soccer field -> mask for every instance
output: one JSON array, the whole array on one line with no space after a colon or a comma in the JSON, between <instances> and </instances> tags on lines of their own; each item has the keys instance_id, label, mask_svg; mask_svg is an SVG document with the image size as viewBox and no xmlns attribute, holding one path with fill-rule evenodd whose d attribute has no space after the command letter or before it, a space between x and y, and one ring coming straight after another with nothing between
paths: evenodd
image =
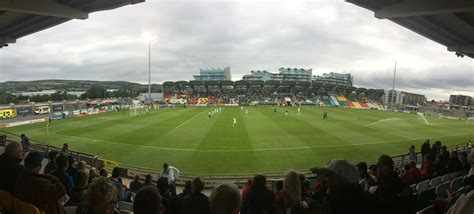
<instances>
[{"instance_id":1,"label":"soccer field","mask_svg":"<svg viewBox=\"0 0 474 214\"><path fill-rule=\"evenodd\" d=\"M46 123L42 123L8 128L4 131L19 134L24 133L31 139L60 147L64 143L69 143L70 149L95 154L106 159L117 161L121 164L160 169L163 162L167 162L185 172L203 174L237 174L284 171L290 169L308 169L315 166L322 166L329 160L335 158L343 158L355 163L359 161L373 162L382 153L393 155L406 153L410 145L415 145L418 152L424 139L438 140L447 145L466 143L468 139L474 139L474 125L460 121L427 116L425 121L420 115L381 111L329 108L302 107L299 116L296 107L277 107L277 112L273 112L273 107L245 107L243 111L238 107L224 107L211 118L207 118L211 107L179 107L153 110L147 115L130 116L128 111L113 112L84 117L53 121L47 133ZM233 129L232 124L234 115L237 119L237 125ZM328 111L328 119L323 120L323 114ZM288 117L283 113L288 109ZM244 113L248 108L248 116Z\"/></svg>"}]
</instances>

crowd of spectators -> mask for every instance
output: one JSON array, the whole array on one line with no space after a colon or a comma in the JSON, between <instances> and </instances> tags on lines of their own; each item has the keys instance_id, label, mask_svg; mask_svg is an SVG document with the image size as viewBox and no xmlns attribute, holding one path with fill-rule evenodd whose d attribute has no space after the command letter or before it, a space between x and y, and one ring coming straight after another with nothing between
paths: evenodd
<instances>
[{"instance_id":1,"label":"crowd of spectators","mask_svg":"<svg viewBox=\"0 0 474 214\"><path fill-rule=\"evenodd\" d=\"M133 203L133 212L139 214L189 214L193 213L212 214L284 214L317 213L337 214L350 213L414 213L422 208L409 185L420 181L460 170L469 171L463 181L464 188L460 191L450 193L448 198L438 198L433 209L445 213L461 213L467 210L474 211L474 165L474 155L463 152L450 151L438 141L431 145L427 140L422 146L423 161L418 164L414 146L410 147L408 156L410 163L405 165L402 171L398 172L391 156L381 154L376 165L369 165L364 162L353 164L346 160L336 159L329 161L325 167L317 167L310 169L317 177L313 185L304 175L290 170L283 175L283 179L276 182L274 188L268 183L265 175L258 174L246 182L241 192L235 184L223 183L214 187L209 196L203 193L206 183L199 177L186 181L182 192L177 193L175 182L180 171L165 163L159 177L155 181L150 174L141 183L141 177L137 175L129 186L125 185L121 177L119 168L114 168L110 174L103 168L99 172L94 168L88 168L84 162L76 162L69 154L67 146L60 152L52 151L47 155L50 159L46 166L42 167L44 157L42 153L30 151L24 159L24 164L20 164L24 156L22 143L9 143L0 157L0 189L10 192L14 197L34 205L47 214L71 213L70 208L77 214L106 214L119 213L117 204L121 201Z\"/></svg>"}]
</instances>

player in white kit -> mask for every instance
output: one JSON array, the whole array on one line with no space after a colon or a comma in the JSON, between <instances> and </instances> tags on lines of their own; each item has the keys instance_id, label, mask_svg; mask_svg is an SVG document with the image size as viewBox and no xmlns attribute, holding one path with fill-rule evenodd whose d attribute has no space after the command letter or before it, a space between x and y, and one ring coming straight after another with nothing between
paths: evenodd
<instances>
[{"instance_id":1,"label":"player in white kit","mask_svg":"<svg viewBox=\"0 0 474 214\"><path fill-rule=\"evenodd\" d=\"M237 119L234 115L233 120L232 128L233 127L235 127L237 123Z\"/></svg>"}]
</instances>

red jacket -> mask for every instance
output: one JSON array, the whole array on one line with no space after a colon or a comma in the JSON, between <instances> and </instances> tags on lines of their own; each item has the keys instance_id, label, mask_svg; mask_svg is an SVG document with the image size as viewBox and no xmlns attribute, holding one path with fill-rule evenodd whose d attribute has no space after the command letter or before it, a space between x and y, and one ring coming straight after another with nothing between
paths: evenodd
<instances>
[{"instance_id":1,"label":"red jacket","mask_svg":"<svg viewBox=\"0 0 474 214\"><path fill-rule=\"evenodd\" d=\"M431 161L425 161L423 165L422 174L424 177L428 177L432 175L433 175L434 171L435 171L435 167L433 162Z\"/></svg>"}]
</instances>

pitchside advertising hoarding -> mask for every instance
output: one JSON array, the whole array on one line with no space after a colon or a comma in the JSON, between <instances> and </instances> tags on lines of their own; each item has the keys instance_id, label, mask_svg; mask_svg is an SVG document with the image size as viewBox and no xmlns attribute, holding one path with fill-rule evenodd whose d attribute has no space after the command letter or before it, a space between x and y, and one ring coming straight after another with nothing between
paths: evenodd
<instances>
[{"instance_id":1,"label":"pitchside advertising hoarding","mask_svg":"<svg viewBox=\"0 0 474 214\"><path fill-rule=\"evenodd\" d=\"M21 116L20 115L22 116L31 115L33 114L33 108L31 107L17 107L15 108L17 115Z\"/></svg>"}]
</instances>

